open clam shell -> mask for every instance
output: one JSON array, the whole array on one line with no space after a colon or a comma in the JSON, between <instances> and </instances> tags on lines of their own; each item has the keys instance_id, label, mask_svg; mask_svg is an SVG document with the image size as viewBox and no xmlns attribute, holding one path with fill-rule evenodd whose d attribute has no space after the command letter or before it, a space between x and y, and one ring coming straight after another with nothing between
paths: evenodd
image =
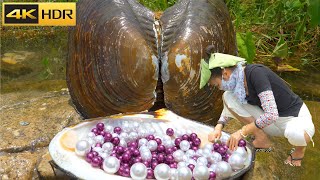
<instances>
[{"instance_id":1,"label":"open clam shell","mask_svg":"<svg viewBox=\"0 0 320 180\"><path fill-rule=\"evenodd\" d=\"M81 179L130 179L121 176L108 174L102 170L97 168L94 168L82 157L77 156L75 152L75 145L77 141L86 137L93 127L95 127L98 122L104 122L106 125L119 126L125 121L132 122L144 122L145 126L150 126L154 128L157 134L161 134L165 135L166 129L169 127L179 129L191 130L193 132L197 133L199 137L202 140L201 147L208 143L207 138L208 133L212 131L212 127L204 125L200 123L186 119L177 115L170 111L160 110L152 114L138 113L136 114L120 115L94 119L79 124L75 126L66 128L55 136L52 140L49 146L49 152L55 164L65 171ZM235 178L241 176L251 168L253 164L255 155L253 146L249 143L247 143L248 158L246 159L244 168L231 174L231 178ZM223 136L229 136L229 135L223 132Z\"/></svg>"}]
</instances>

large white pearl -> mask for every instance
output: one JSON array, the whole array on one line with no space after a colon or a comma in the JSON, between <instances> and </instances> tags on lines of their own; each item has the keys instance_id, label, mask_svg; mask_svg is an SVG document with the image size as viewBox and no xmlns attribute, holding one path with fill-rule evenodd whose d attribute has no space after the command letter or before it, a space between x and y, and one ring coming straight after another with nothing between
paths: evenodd
<instances>
[{"instance_id":1,"label":"large white pearl","mask_svg":"<svg viewBox=\"0 0 320 180\"><path fill-rule=\"evenodd\" d=\"M201 165L207 166L208 163L207 158L202 156L203 157L200 157L197 159L197 163L198 165L203 164Z\"/></svg>"},{"instance_id":2,"label":"large white pearl","mask_svg":"<svg viewBox=\"0 0 320 180\"><path fill-rule=\"evenodd\" d=\"M143 153L141 152L148 150L146 151L150 151L146 145L144 145L139 148L140 153Z\"/></svg>"},{"instance_id":3,"label":"large white pearl","mask_svg":"<svg viewBox=\"0 0 320 180\"><path fill-rule=\"evenodd\" d=\"M237 153L234 153L229 157L228 162L233 170L239 170L243 168L244 166L244 164L245 160L241 154Z\"/></svg>"},{"instance_id":4,"label":"large white pearl","mask_svg":"<svg viewBox=\"0 0 320 180\"><path fill-rule=\"evenodd\" d=\"M104 142L104 137L101 135L99 135L94 138L94 139L96 143L100 143L103 144Z\"/></svg>"},{"instance_id":5,"label":"large white pearl","mask_svg":"<svg viewBox=\"0 0 320 180\"><path fill-rule=\"evenodd\" d=\"M141 180L146 178L147 174L147 167L142 163L136 163L132 165L130 169L130 175L132 179L137 180Z\"/></svg>"},{"instance_id":6,"label":"large white pearl","mask_svg":"<svg viewBox=\"0 0 320 180\"><path fill-rule=\"evenodd\" d=\"M196 151L196 155L199 156L203 156L203 149L199 149Z\"/></svg>"},{"instance_id":7,"label":"large white pearl","mask_svg":"<svg viewBox=\"0 0 320 180\"><path fill-rule=\"evenodd\" d=\"M111 142L107 142L102 145L102 149L105 151L112 151L114 146L113 145Z\"/></svg>"},{"instance_id":8,"label":"large white pearl","mask_svg":"<svg viewBox=\"0 0 320 180\"><path fill-rule=\"evenodd\" d=\"M147 143L147 147L148 147L150 151L155 151L157 149L158 145L156 141L155 140L151 140Z\"/></svg>"},{"instance_id":9,"label":"large white pearl","mask_svg":"<svg viewBox=\"0 0 320 180\"><path fill-rule=\"evenodd\" d=\"M166 148L174 147L173 146L173 144L171 139L169 140L164 139L162 143Z\"/></svg>"},{"instance_id":10,"label":"large white pearl","mask_svg":"<svg viewBox=\"0 0 320 180\"><path fill-rule=\"evenodd\" d=\"M108 157L104 160L103 165L103 170L108 173L110 174L114 174L115 173L119 170L120 165L120 161L115 157L111 156L109 157Z\"/></svg>"},{"instance_id":11,"label":"large white pearl","mask_svg":"<svg viewBox=\"0 0 320 180\"><path fill-rule=\"evenodd\" d=\"M180 148L182 151L186 151L189 150L190 146L190 143L186 140L184 140L180 142Z\"/></svg>"},{"instance_id":12,"label":"large white pearl","mask_svg":"<svg viewBox=\"0 0 320 180\"><path fill-rule=\"evenodd\" d=\"M195 167L193 171L193 175L196 180L207 180L209 177L209 171L207 167L203 165L199 165L195 166Z\"/></svg>"},{"instance_id":13,"label":"large white pearl","mask_svg":"<svg viewBox=\"0 0 320 180\"><path fill-rule=\"evenodd\" d=\"M94 146L93 151L99 152L97 153L103 152L103 149L100 147L95 147Z\"/></svg>"},{"instance_id":14,"label":"large white pearl","mask_svg":"<svg viewBox=\"0 0 320 180\"><path fill-rule=\"evenodd\" d=\"M221 142L226 144L229 138L227 135L222 135L220 139Z\"/></svg>"},{"instance_id":15,"label":"large white pearl","mask_svg":"<svg viewBox=\"0 0 320 180\"><path fill-rule=\"evenodd\" d=\"M155 168L154 171L154 175L157 180L168 180L170 176L170 168L167 164L161 163L162 164L158 164Z\"/></svg>"},{"instance_id":16,"label":"large white pearl","mask_svg":"<svg viewBox=\"0 0 320 180\"><path fill-rule=\"evenodd\" d=\"M221 161L222 160L222 156L218 153L217 152L213 152L208 158L208 161L211 163L216 163Z\"/></svg>"},{"instance_id":17,"label":"large white pearl","mask_svg":"<svg viewBox=\"0 0 320 180\"><path fill-rule=\"evenodd\" d=\"M204 149L208 149L212 151L213 149L213 144L211 143L209 143L205 145L204 148Z\"/></svg>"},{"instance_id":18,"label":"large white pearl","mask_svg":"<svg viewBox=\"0 0 320 180\"><path fill-rule=\"evenodd\" d=\"M178 173L177 169L173 168L171 168L169 174L170 172L170 176L169 179L172 180L178 180Z\"/></svg>"},{"instance_id":19,"label":"large white pearl","mask_svg":"<svg viewBox=\"0 0 320 180\"><path fill-rule=\"evenodd\" d=\"M92 132L89 132L87 136L89 137L87 138L92 138L92 140L95 136L96 135Z\"/></svg>"},{"instance_id":20,"label":"large white pearl","mask_svg":"<svg viewBox=\"0 0 320 180\"><path fill-rule=\"evenodd\" d=\"M237 153L241 155L244 160L246 160L247 156L247 150L246 152L245 147L239 147L233 152L236 153Z\"/></svg>"},{"instance_id":21,"label":"large white pearl","mask_svg":"<svg viewBox=\"0 0 320 180\"><path fill-rule=\"evenodd\" d=\"M203 149L203 156L205 157L209 157L212 153L213 152L209 149L205 149L207 148Z\"/></svg>"},{"instance_id":22,"label":"large white pearl","mask_svg":"<svg viewBox=\"0 0 320 180\"><path fill-rule=\"evenodd\" d=\"M173 156L176 162L177 161L178 162L183 161L184 152L181 150L176 150L173 154Z\"/></svg>"},{"instance_id":23,"label":"large white pearl","mask_svg":"<svg viewBox=\"0 0 320 180\"><path fill-rule=\"evenodd\" d=\"M138 145L139 147L144 146L142 145L146 146L148 142L149 141L145 138L141 138L140 140L139 138Z\"/></svg>"},{"instance_id":24,"label":"large white pearl","mask_svg":"<svg viewBox=\"0 0 320 180\"><path fill-rule=\"evenodd\" d=\"M120 140L119 145L123 147L127 147L127 142L122 138L120 138Z\"/></svg>"},{"instance_id":25,"label":"large white pearl","mask_svg":"<svg viewBox=\"0 0 320 180\"><path fill-rule=\"evenodd\" d=\"M209 171L217 172L216 171L217 164L211 164L209 168Z\"/></svg>"},{"instance_id":26,"label":"large white pearl","mask_svg":"<svg viewBox=\"0 0 320 180\"><path fill-rule=\"evenodd\" d=\"M102 152L98 154L104 159L105 159L110 156L109 155L109 154L105 152Z\"/></svg>"},{"instance_id":27,"label":"large white pearl","mask_svg":"<svg viewBox=\"0 0 320 180\"><path fill-rule=\"evenodd\" d=\"M178 170L178 179L181 180L179 179L184 180L190 180L192 177L192 170L191 172L190 168L186 167L180 167L176 170Z\"/></svg>"},{"instance_id":28,"label":"large white pearl","mask_svg":"<svg viewBox=\"0 0 320 180\"><path fill-rule=\"evenodd\" d=\"M216 169L216 173L219 178L225 178L230 176L232 172L232 168L231 168L230 164L224 161L221 161L217 163Z\"/></svg>"},{"instance_id":29,"label":"large white pearl","mask_svg":"<svg viewBox=\"0 0 320 180\"><path fill-rule=\"evenodd\" d=\"M196 165L198 163L193 159L192 158L187 160L187 164L191 164Z\"/></svg>"},{"instance_id":30,"label":"large white pearl","mask_svg":"<svg viewBox=\"0 0 320 180\"><path fill-rule=\"evenodd\" d=\"M127 134L129 133L124 132L120 133L120 136L119 137L125 140L127 140L129 135Z\"/></svg>"},{"instance_id":31,"label":"large white pearl","mask_svg":"<svg viewBox=\"0 0 320 180\"><path fill-rule=\"evenodd\" d=\"M75 152L78 156L83 156L90 151L91 147L90 143L88 141L84 140L79 140L81 141L78 141L76 145Z\"/></svg>"},{"instance_id":32,"label":"large white pearl","mask_svg":"<svg viewBox=\"0 0 320 180\"><path fill-rule=\"evenodd\" d=\"M177 164L177 168L184 167L188 166L187 165L187 163L183 161L182 161Z\"/></svg>"},{"instance_id":33,"label":"large white pearl","mask_svg":"<svg viewBox=\"0 0 320 180\"><path fill-rule=\"evenodd\" d=\"M170 140L171 142L171 137L167 135L164 135L163 137L163 141L169 141Z\"/></svg>"}]
</instances>

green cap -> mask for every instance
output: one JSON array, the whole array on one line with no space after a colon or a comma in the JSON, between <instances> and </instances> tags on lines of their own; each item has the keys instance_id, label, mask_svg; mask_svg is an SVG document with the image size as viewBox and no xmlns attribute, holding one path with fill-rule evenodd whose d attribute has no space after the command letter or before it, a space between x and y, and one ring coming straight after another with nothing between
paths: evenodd
<instances>
[{"instance_id":1,"label":"green cap","mask_svg":"<svg viewBox=\"0 0 320 180\"><path fill-rule=\"evenodd\" d=\"M216 68L218 67L223 68L235 66L238 62L245 62L245 59L243 58L227 54L219 53L212 53L209 59L209 64L204 61L204 59L201 59L201 70L200 89L204 87L208 82L211 76L211 72L210 69Z\"/></svg>"}]
</instances>

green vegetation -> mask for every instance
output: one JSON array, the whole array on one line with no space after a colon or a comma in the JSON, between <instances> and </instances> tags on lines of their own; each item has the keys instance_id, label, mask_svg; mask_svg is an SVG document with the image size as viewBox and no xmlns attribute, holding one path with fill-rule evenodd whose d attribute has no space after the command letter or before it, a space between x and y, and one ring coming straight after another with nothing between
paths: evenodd
<instances>
[{"instance_id":1,"label":"green vegetation","mask_svg":"<svg viewBox=\"0 0 320 180\"><path fill-rule=\"evenodd\" d=\"M320 0L255 0L246 0L242 1L236 0L225 0L237 34L238 47L240 56L245 57L250 64L253 61L266 64L273 66L273 61L277 61L276 64L283 63L291 64L300 68L304 66L316 69L320 68L320 19ZM139 0L142 4L151 9L157 11L162 11L176 3L172 0L159 0L155 1Z\"/></svg>"}]
</instances>

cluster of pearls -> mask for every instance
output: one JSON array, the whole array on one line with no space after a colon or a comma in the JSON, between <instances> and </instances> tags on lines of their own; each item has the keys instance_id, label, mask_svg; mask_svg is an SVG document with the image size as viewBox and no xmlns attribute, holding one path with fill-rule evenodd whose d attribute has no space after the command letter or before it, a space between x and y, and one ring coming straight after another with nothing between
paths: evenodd
<instances>
[{"instance_id":1,"label":"cluster of pearls","mask_svg":"<svg viewBox=\"0 0 320 180\"><path fill-rule=\"evenodd\" d=\"M245 140L240 140L238 149L232 153L223 142L227 139L224 135L221 139L221 143L206 144L201 150L200 148L201 140L197 135L189 130L168 128L165 133L160 133L154 129L150 123L143 123L123 121L121 125L114 127L100 122L88 133L87 137L77 142L75 152L79 156L84 157L88 163L95 167L103 169L106 173L115 174L126 177L130 177L133 179L158 179L162 180L173 179L206 179L225 178L230 176L232 172L242 169L247 156L247 152L245 148L246 144Z\"/></svg>"}]
</instances>

